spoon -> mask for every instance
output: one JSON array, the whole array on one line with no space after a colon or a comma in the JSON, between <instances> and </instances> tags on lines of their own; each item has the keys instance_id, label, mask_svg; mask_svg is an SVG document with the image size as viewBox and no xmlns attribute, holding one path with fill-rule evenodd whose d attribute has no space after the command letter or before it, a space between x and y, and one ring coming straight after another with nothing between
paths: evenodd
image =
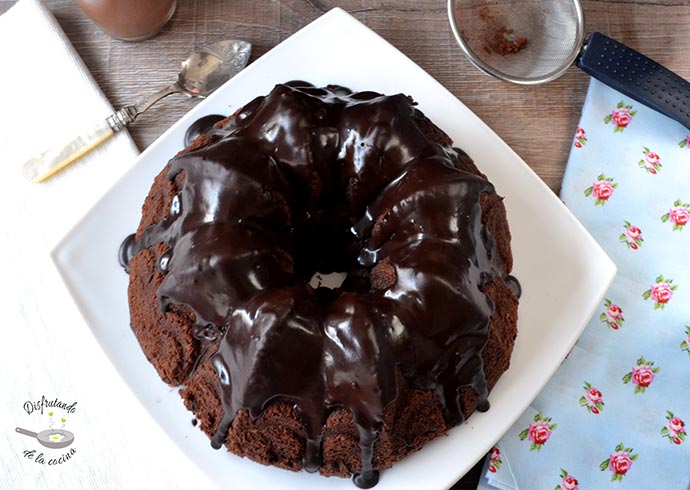
<instances>
[{"instance_id":1,"label":"spoon","mask_svg":"<svg viewBox=\"0 0 690 490\"><path fill-rule=\"evenodd\" d=\"M44 181L82 156L134 121L137 117L163 98L176 93L183 94L190 97L205 98L246 66L251 52L251 43L239 40L228 40L206 45L200 50L192 54L184 61L176 82L147 98L141 98L132 105L125 106L96 125L63 145L52 147L25 163L23 167L23 176L35 184Z\"/></svg>"}]
</instances>

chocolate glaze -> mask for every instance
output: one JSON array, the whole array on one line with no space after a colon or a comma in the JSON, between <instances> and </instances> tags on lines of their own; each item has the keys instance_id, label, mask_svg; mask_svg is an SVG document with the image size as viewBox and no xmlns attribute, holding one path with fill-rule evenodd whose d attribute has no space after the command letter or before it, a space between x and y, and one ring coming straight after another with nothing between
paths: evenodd
<instances>
[{"instance_id":1,"label":"chocolate glaze","mask_svg":"<svg viewBox=\"0 0 690 490\"><path fill-rule=\"evenodd\" d=\"M514 276L510 275L505 278L505 282L517 298L520 298L522 294L522 288L520 282Z\"/></svg>"},{"instance_id":2,"label":"chocolate glaze","mask_svg":"<svg viewBox=\"0 0 690 490\"><path fill-rule=\"evenodd\" d=\"M129 262L130 258L134 255L133 248L135 241L135 235L136 234L132 233L125 238L121 244L119 248L118 255L118 260L120 265L124 268L127 273L129 273Z\"/></svg>"},{"instance_id":3,"label":"chocolate glaze","mask_svg":"<svg viewBox=\"0 0 690 490\"><path fill-rule=\"evenodd\" d=\"M185 133L184 140L184 145L189 146L194 139L210 130L214 124L226 118L226 116L212 114L200 118L190 125Z\"/></svg>"},{"instance_id":4,"label":"chocolate glaze","mask_svg":"<svg viewBox=\"0 0 690 490\"><path fill-rule=\"evenodd\" d=\"M168 176L172 180L182 171L185 177L167 219L142 231L135 242L123 244L123 260L161 241L170 249L165 278L158 292L162 310L172 303L190 305L196 314L199 332L217 350L210 359L218 375L225 415L211 443L220 448L238 410L246 410L256 418L273 399L291 400L306 429L304 469L318 470L323 428L331 408L349 408L360 433L361 471L353 479L362 489L374 486L379 478L372 459L385 408L398 397L397 371L414 387L437 392L449 427L464 421L459 387L471 386L479 397L478 410L488 410L488 390L481 359L494 304L481 290L496 278L508 275L497 253L495 241L481 219L480 194L494 192L493 186L480 176L461 170L468 157L462 151L432 141L422 129L426 120L406 95L385 96L372 92L355 93L338 86L320 88L298 81L276 86L269 95L250 101L225 127L208 130L209 144L173 158ZM306 283L315 272L348 271L344 287L327 293L312 290ZM374 266L388 267L393 283L385 289L372 289L368 277Z\"/></svg>"}]
</instances>

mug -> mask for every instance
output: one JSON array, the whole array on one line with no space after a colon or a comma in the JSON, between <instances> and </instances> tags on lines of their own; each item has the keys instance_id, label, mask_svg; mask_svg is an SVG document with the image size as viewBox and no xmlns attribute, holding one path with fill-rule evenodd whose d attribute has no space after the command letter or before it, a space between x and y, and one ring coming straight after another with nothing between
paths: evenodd
<instances>
[{"instance_id":1,"label":"mug","mask_svg":"<svg viewBox=\"0 0 690 490\"><path fill-rule=\"evenodd\" d=\"M176 6L176 0L75 0L81 8L104 32L117 39L128 41L137 41L147 39L157 34L174 14Z\"/></svg>"}]
</instances>

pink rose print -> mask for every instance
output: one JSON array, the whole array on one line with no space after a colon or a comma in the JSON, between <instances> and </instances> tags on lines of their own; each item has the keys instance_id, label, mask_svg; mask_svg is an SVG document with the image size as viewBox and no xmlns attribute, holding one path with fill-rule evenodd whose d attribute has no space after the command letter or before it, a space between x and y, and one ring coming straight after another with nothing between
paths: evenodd
<instances>
[{"instance_id":1,"label":"pink rose print","mask_svg":"<svg viewBox=\"0 0 690 490\"><path fill-rule=\"evenodd\" d=\"M644 393L654 380L659 371L659 367L654 367L654 362L647 361L641 356L637 361L636 365L632 368L631 372L627 373L622 379L625 384L632 382L635 385L634 394Z\"/></svg>"},{"instance_id":2,"label":"pink rose print","mask_svg":"<svg viewBox=\"0 0 690 490\"><path fill-rule=\"evenodd\" d=\"M639 161L638 165L640 168L644 168L647 173L652 174L657 174L660 170L662 166L660 162L660 158L658 154L654 152L650 151L650 149L646 147L643 147L644 158Z\"/></svg>"},{"instance_id":3,"label":"pink rose print","mask_svg":"<svg viewBox=\"0 0 690 490\"><path fill-rule=\"evenodd\" d=\"M682 148L690 147L690 135L687 136L687 137L681 140L678 144L679 147Z\"/></svg>"},{"instance_id":4,"label":"pink rose print","mask_svg":"<svg viewBox=\"0 0 690 490\"><path fill-rule=\"evenodd\" d=\"M675 224L679 226L683 226L687 224L689 220L688 210L686 206L677 206L669 210L669 219Z\"/></svg>"},{"instance_id":5,"label":"pink rose print","mask_svg":"<svg viewBox=\"0 0 690 490\"><path fill-rule=\"evenodd\" d=\"M613 193L614 189L610 182L606 181L598 182L593 184L593 192L594 196L603 201L608 199Z\"/></svg>"},{"instance_id":6,"label":"pink rose print","mask_svg":"<svg viewBox=\"0 0 690 490\"><path fill-rule=\"evenodd\" d=\"M589 413L598 414L604 409L603 395L599 390L586 381L585 380L583 387L585 393L579 400L580 406L586 407Z\"/></svg>"},{"instance_id":7,"label":"pink rose print","mask_svg":"<svg viewBox=\"0 0 690 490\"><path fill-rule=\"evenodd\" d=\"M618 109L612 111L612 121L616 126L624 128L628 126L632 119L630 112L630 110L626 108Z\"/></svg>"},{"instance_id":8,"label":"pink rose print","mask_svg":"<svg viewBox=\"0 0 690 490\"><path fill-rule=\"evenodd\" d=\"M669 430L669 431L677 433L685 432L685 426L684 422L680 418L676 417L669 411L669 421L667 425Z\"/></svg>"},{"instance_id":9,"label":"pink rose print","mask_svg":"<svg viewBox=\"0 0 690 490\"><path fill-rule=\"evenodd\" d=\"M654 302L654 309L664 309L665 305L671 300L678 286L674 284L672 279L666 279L660 274L656 279L654 284L652 284L648 290L643 293L643 299L647 300L651 298Z\"/></svg>"},{"instance_id":10,"label":"pink rose print","mask_svg":"<svg viewBox=\"0 0 690 490\"><path fill-rule=\"evenodd\" d=\"M496 473L500 468L502 464L502 461L499 448L498 447L494 447L491 452L490 459L489 467L488 468L489 472Z\"/></svg>"},{"instance_id":11,"label":"pink rose print","mask_svg":"<svg viewBox=\"0 0 690 490\"><path fill-rule=\"evenodd\" d=\"M606 297L604 303L605 308L606 308L604 312L600 314L599 318L602 323L606 323L608 327L614 330L618 330L622 326L624 322L624 318L622 309L618 305L614 304Z\"/></svg>"},{"instance_id":12,"label":"pink rose print","mask_svg":"<svg viewBox=\"0 0 690 490\"><path fill-rule=\"evenodd\" d=\"M660 217L662 222L670 221L673 225L673 231L682 231L684 226L690 221L690 204L681 202L681 199L677 199L669 210L669 212Z\"/></svg>"},{"instance_id":13,"label":"pink rose print","mask_svg":"<svg viewBox=\"0 0 690 490\"><path fill-rule=\"evenodd\" d=\"M597 177L597 181L593 183L593 185L585 190L583 194L588 197L592 195L595 197L595 205L604 205L605 203L611 196L618 185L617 183L613 182L613 178L608 178L602 173Z\"/></svg>"},{"instance_id":14,"label":"pink rose print","mask_svg":"<svg viewBox=\"0 0 690 490\"><path fill-rule=\"evenodd\" d=\"M630 225L628 221L626 227L626 231L625 233L628 238L633 239L639 238L641 235L641 231L638 227Z\"/></svg>"},{"instance_id":15,"label":"pink rose print","mask_svg":"<svg viewBox=\"0 0 690 490\"><path fill-rule=\"evenodd\" d=\"M633 106L631 105L625 105L624 101L621 100L612 112L603 119L605 124L613 123L614 127L614 133L623 131L630 123L638 111L632 110Z\"/></svg>"},{"instance_id":16,"label":"pink rose print","mask_svg":"<svg viewBox=\"0 0 690 490\"><path fill-rule=\"evenodd\" d=\"M652 298L658 303L667 303L672 297L672 291L671 286L667 283L661 283L652 285L651 294Z\"/></svg>"},{"instance_id":17,"label":"pink rose print","mask_svg":"<svg viewBox=\"0 0 690 490\"><path fill-rule=\"evenodd\" d=\"M578 484L578 480L576 478L569 474L567 470L561 468L560 474L560 478L562 479L560 484L556 486L554 490L579 490Z\"/></svg>"},{"instance_id":18,"label":"pink rose print","mask_svg":"<svg viewBox=\"0 0 690 490\"><path fill-rule=\"evenodd\" d=\"M531 442L530 451L536 450L540 451L543 445L546 443L557 426L557 424L551 422L552 419L548 417L544 417L539 411L534 417L534 424L530 424L528 428L523 430L519 435L520 441L527 439Z\"/></svg>"},{"instance_id":19,"label":"pink rose print","mask_svg":"<svg viewBox=\"0 0 690 490\"><path fill-rule=\"evenodd\" d=\"M671 412L667 410L666 418L668 422L661 430L661 435L668 438L669 442L672 444L679 445L685 441L686 433L685 424L683 420L676 416Z\"/></svg>"},{"instance_id":20,"label":"pink rose print","mask_svg":"<svg viewBox=\"0 0 690 490\"><path fill-rule=\"evenodd\" d=\"M586 144L587 140L584 129L580 127L578 127L574 138L574 146L577 148L581 148Z\"/></svg>"},{"instance_id":21,"label":"pink rose print","mask_svg":"<svg viewBox=\"0 0 690 490\"><path fill-rule=\"evenodd\" d=\"M552 432L549 428L548 423L544 422L540 422L535 424L531 424L529 428L529 432L528 436L530 441L534 442L535 444L542 445L547 442Z\"/></svg>"},{"instance_id":22,"label":"pink rose print","mask_svg":"<svg viewBox=\"0 0 690 490\"><path fill-rule=\"evenodd\" d=\"M638 227L633 225L628 221L624 221L624 225L625 231L621 234L619 238L622 243L625 243L628 248L634 250L638 250L644 241L642 237L642 230Z\"/></svg>"},{"instance_id":23,"label":"pink rose print","mask_svg":"<svg viewBox=\"0 0 690 490\"><path fill-rule=\"evenodd\" d=\"M690 326L686 325L685 330L686 338L680 343L680 347L682 351L686 351L690 356Z\"/></svg>"},{"instance_id":24,"label":"pink rose print","mask_svg":"<svg viewBox=\"0 0 690 490\"><path fill-rule=\"evenodd\" d=\"M603 471L610 470L612 473L611 481L616 481L621 482L624 475L629 471L632 466L633 462L637 460L638 456L637 454L633 454L633 448L625 448L623 443L619 443L615 448L614 452L610 454L609 458L603 461L600 465L600 470Z\"/></svg>"},{"instance_id":25,"label":"pink rose print","mask_svg":"<svg viewBox=\"0 0 690 490\"><path fill-rule=\"evenodd\" d=\"M632 380L635 385L645 388L649 386L654 379L655 375L652 370L651 366L647 365L637 367L633 367L632 372Z\"/></svg>"}]
</instances>

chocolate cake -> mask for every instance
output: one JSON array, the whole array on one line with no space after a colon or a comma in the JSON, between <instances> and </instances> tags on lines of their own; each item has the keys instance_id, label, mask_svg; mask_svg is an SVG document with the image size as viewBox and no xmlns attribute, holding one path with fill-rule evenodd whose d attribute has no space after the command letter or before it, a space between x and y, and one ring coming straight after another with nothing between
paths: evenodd
<instances>
[{"instance_id":1,"label":"chocolate cake","mask_svg":"<svg viewBox=\"0 0 690 490\"><path fill-rule=\"evenodd\" d=\"M321 88L299 81L281 84L213 126L172 159L154 181L145 201L138 231L122 243L121 260L130 273L129 298L132 328L145 354L167 384L183 387L181 397L213 444L260 463L342 477L353 475L356 485L367 489L378 482L378 472L462 422L475 410L488 410L487 394L508 366L517 331L518 284L511 276L510 234L502 199L470 159L404 95L385 96L374 92L353 92L337 85ZM308 283L315 273L347 272L340 288L311 287Z\"/></svg>"}]
</instances>

